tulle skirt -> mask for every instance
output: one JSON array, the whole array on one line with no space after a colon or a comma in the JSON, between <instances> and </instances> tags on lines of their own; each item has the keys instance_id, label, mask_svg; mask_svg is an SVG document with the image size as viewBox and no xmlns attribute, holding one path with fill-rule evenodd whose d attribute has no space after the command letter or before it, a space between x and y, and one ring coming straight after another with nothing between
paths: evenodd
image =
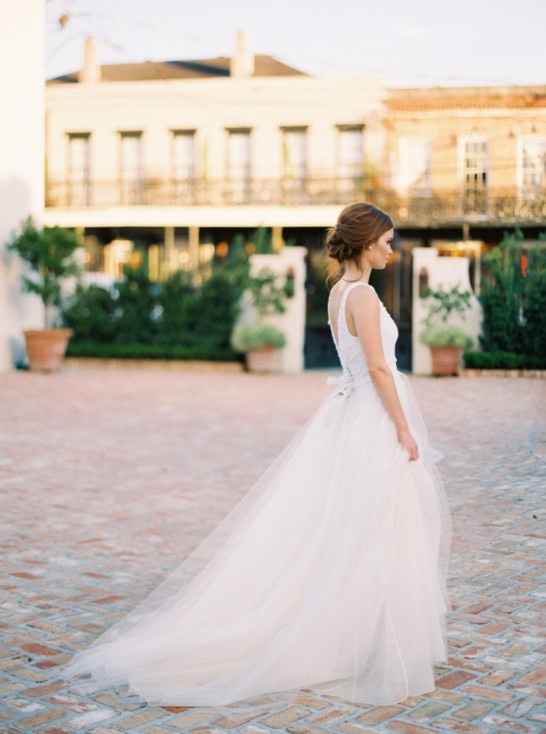
<instances>
[{"instance_id":1,"label":"tulle skirt","mask_svg":"<svg viewBox=\"0 0 546 734\"><path fill-rule=\"evenodd\" d=\"M446 584L451 540L450 510L437 463L442 455L430 446L427 431L408 378L395 369L395 384L421 455L413 463L398 443L394 426L371 380L348 383L340 380L276 458L218 526L135 609L100 636L91 646L77 653L55 676L67 678L88 672L98 687L124 684L151 703L192 706L226 705L269 692L283 692L289 702L304 688L365 704L391 704L435 689L433 664L447 662L446 614L451 608Z\"/></svg>"}]
</instances>

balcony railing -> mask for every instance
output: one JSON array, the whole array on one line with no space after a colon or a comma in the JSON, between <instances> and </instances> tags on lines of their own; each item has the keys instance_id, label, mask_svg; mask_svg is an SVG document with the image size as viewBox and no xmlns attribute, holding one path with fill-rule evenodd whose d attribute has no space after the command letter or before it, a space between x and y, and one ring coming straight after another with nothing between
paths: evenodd
<instances>
[{"instance_id":1,"label":"balcony railing","mask_svg":"<svg viewBox=\"0 0 546 734\"><path fill-rule=\"evenodd\" d=\"M273 178L231 180L221 179L189 179L184 180L146 179L131 181L48 181L46 189L46 206L53 208L96 208L118 206L176 206L181 207L204 206L309 206L342 205L358 199L370 201L391 214L399 225L418 226L435 226L465 222L476 223L546 223L546 193L536 193L531 196L521 196L516 189L480 191L478 197L474 191L448 191L444 192L418 191L404 197L390 189L370 187L360 178L308 177L299 179Z\"/></svg>"}]
</instances>

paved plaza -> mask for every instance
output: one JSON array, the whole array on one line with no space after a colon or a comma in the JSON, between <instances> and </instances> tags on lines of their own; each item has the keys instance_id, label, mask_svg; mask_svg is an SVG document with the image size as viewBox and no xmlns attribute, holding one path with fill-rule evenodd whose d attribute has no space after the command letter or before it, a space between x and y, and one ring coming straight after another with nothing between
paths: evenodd
<instances>
[{"instance_id":1,"label":"paved plaza","mask_svg":"<svg viewBox=\"0 0 546 734\"><path fill-rule=\"evenodd\" d=\"M286 705L281 694L261 696L250 703L213 708L150 706L123 687L97 692L83 679L69 683L55 679L53 670L136 604L220 521L328 393L327 371L271 376L217 372L69 368L51 376L19 372L0 376L0 546L2 561L0 624L0 730L1 734L92 732L96 734L139 733L143 734L240 732L246 734L364 734L372 732L419 734L444 732L512 734L546 733L546 380L506 378L411 378L435 446L445 453L442 470L454 519L449 588L454 607L448 618L449 662L436 668L437 690L393 706L359 706L303 690L296 704Z\"/></svg>"}]
</instances>

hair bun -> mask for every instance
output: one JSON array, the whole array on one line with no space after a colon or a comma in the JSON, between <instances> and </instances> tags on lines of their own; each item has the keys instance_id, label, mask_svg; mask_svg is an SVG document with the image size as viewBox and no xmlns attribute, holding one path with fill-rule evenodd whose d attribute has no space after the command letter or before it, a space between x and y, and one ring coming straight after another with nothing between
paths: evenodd
<instances>
[{"instance_id":1,"label":"hair bun","mask_svg":"<svg viewBox=\"0 0 546 734\"><path fill-rule=\"evenodd\" d=\"M346 257L346 245L341 237L337 227L332 227L329 232L326 243L328 255L340 262Z\"/></svg>"}]
</instances>

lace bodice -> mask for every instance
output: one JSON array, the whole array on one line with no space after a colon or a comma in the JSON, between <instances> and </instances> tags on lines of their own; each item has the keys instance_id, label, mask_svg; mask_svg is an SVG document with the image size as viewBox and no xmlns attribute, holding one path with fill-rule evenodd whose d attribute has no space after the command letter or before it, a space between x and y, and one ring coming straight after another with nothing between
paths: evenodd
<instances>
[{"instance_id":1,"label":"lace bodice","mask_svg":"<svg viewBox=\"0 0 546 734\"><path fill-rule=\"evenodd\" d=\"M332 336L342 368L342 380L356 381L369 379L369 373L365 355L359 337L352 335L348 329L345 311L348 293L355 287L366 287L372 289L380 304L380 321L383 349L386 361L393 370L397 370L397 362L395 354L395 347L399 332L397 326L374 289L372 285L362 282L347 285L341 294L337 315L337 341L330 317L328 321ZM335 318L329 298L328 311Z\"/></svg>"}]
</instances>

